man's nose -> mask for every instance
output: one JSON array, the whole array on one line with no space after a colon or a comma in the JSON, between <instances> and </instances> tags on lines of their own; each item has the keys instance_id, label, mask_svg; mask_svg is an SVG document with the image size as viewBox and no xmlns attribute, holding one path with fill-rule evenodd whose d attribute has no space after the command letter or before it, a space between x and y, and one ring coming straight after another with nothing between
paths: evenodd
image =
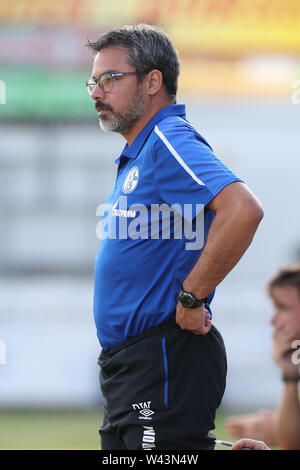
<instances>
[{"instance_id":1,"label":"man's nose","mask_svg":"<svg viewBox=\"0 0 300 470\"><path fill-rule=\"evenodd\" d=\"M96 101L104 101L106 93L100 88L101 87L97 84L94 88L90 96L91 96L92 99Z\"/></svg>"},{"instance_id":2,"label":"man's nose","mask_svg":"<svg viewBox=\"0 0 300 470\"><path fill-rule=\"evenodd\" d=\"M270 319L270 324L277 328L281 328L282 326L282 321L283 319L281 315L276 311L275 311L273 315Z\"/></svg>"},{"instance_id":3,"label":"man's nose","mask_svg":"<svg viewBox=\"0 0 300 470\"><path fill-rule=\"evenodd\" d=\"M269 321L270 321L270 324L274 326L276 325L276 321L277 315L275 312L271 317Z\"/></svg>"}]
</instances>

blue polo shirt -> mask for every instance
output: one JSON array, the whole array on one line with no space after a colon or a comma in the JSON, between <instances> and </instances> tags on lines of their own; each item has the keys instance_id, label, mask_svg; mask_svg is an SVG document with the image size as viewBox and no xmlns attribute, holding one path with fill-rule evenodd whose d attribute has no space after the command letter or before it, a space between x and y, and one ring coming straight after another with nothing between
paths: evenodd
<instances>
[{"instance_id":1,"label":"blue polo shirt","mask_svg":"<svg viewBox=\"0 0 300 470\"><path fill-rule=\"evenodd\" d=\"M118 169L115 185L100 212L101 219L97 227L100 244L95 263L94 292L94 316L98 338L103 349L109 349L142 332L167 320L174 320L178 293L181 285L201 254L214 213L206 208L207 204L227 185L240 179L222 162L215 156L211 147L186 119L185 105L171 105L160 110L149 122L130 145L126 144L120 156L116 161ZM214 295L214 290L209 296L207 309Z\"/></svg>"}]
</instances>

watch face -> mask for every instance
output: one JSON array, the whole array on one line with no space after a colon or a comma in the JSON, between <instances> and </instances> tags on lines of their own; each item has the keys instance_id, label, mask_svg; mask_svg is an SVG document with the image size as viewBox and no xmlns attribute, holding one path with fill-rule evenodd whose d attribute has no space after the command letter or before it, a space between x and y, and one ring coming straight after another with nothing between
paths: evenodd
<instances>
[{"instance_id":1,"label":"watch face","mask_svg":"<svg viewBox=\"0 0 300 470\"><path fill-rule=\"evenodd\" d=\"M183 293L181 297L181 303L185 306L189 307L193 305L194 303L194 299L192 295L188 293Z\"/></svg>"}]
</instances>

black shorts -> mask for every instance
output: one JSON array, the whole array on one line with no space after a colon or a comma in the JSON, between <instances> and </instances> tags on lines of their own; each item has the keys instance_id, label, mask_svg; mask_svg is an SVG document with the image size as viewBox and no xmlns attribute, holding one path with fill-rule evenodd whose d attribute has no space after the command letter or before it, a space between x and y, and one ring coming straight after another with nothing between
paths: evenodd
<instances>
[{"instance_id":1,"label":"black shorts","mask_svg":"<svg viewBox=\"0 0 300 470\"><path fill-rule=\"evenodd\" d=\"M222 337L214 325L206 336L194 334L180 328L175 322L167 322L151 329L114 348L102 351L98 361L100 368L100 383L103 396L104 412L103 424L99 431L103 450L171 450L178 449L191 450L214 449L214 441L209 432L214 429L215 414L224 394L227 368L226 353Z\"/></svg>"}]
</instances>

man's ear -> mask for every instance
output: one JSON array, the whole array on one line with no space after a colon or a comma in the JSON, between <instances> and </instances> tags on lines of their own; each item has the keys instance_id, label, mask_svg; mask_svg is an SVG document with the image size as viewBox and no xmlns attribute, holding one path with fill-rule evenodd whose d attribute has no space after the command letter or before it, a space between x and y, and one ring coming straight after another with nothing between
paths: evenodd
<instances>
[{"instance_id":1,"label":"man's ear","mask_svg":"<svg viewBox=\"0 0 300 470\"><path fill-rule=\"evenodd\" d=\"M163 84L163 78L162 74L159 70L155 69L149 72L146 79L147 81L147 90L148 94L152 96L156 94L161 88Z\"/></svg>"}]
</instances>

